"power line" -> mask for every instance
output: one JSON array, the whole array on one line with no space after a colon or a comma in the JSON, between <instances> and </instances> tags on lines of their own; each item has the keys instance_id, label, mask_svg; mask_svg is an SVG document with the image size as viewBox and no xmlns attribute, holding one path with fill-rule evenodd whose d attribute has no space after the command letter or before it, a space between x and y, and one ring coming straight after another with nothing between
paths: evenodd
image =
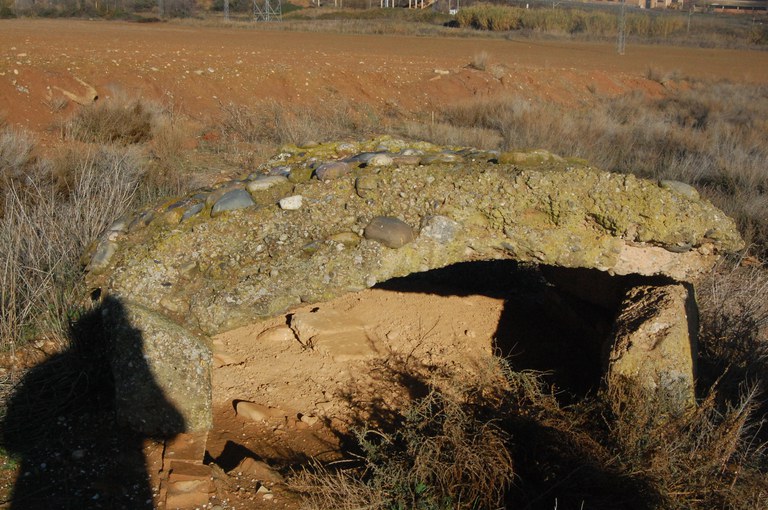
<instances>
[{"instance_id":1,"label":"power line","mask_svg":"<svg viewBox=\"0 0 768 510\"><path fill-rule=\"evenodd\" d=\"M254 21L282 21L282 4L281 0L264 0L262 5L260 5L258 0L253 0L253 17Z\"/></svg>"},{"instance_id":2,"label":"power line","mask_svg":"<svg viewBox=\"0 0 768 510\"><path fill-rule=\"evenodd\" d=\"M620 12L618 32L617 51L619 55L625 55L626 39L626 0L621 0L621 7Z\"/></svg>"}]
</instances>

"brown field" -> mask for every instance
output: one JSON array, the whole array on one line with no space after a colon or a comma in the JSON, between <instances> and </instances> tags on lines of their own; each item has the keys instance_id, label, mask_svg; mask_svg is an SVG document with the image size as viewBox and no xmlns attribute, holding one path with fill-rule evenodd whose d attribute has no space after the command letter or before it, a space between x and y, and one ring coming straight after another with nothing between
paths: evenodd
<instances>
[{"instance_id":1,"label":"brown field","mask_svg":"<svg viewBox=\"0 0 768 510\"><path fill-rule=\"evenodd\" d=\"M180 164L226 159L213 151L202 151L205 142L235 133L217 127L239 107L254 108L270 100L294 114L319 112L328 119L327 105L353 105L352 112L370 111L375 118L427 123L453 107L481 99L511 98L556 103L569 109L586 109L605 98L634 92L657 99L692 85L685 78L667 82L659 77L673 75L696 79L768 85L768 52L629 45L624 56L617 55L613 44L526 39L450 38L295 32L162 23L146 24L101 21L21 19L0 21L0 123L33 131L43 152L103 142L65 133L65 123L96 95L98 105L111 97L125 101L143 99L162 105L171 120L183 119L183 149L202 148ZM253 342L256 335L285 320L281 317L220 335L213 344L227 355L214 369L215 429L208 435L208 454L214 468L216 496L207 508L299 508L298 496L278 482L266 498L257 491L256 476L239 463L249 456L265 459L286 473L311 457L326 461L339 458L340 438L332 434L331 427L295 419L275 428L236 416L231 401L254 399L257 392L270 387L269 404L306 412L318 404L317 393L351 380L370 392L388 392L390 381L355 372L352 363L320 364L296 346L279 352L273 346ZM496 295L424 294L413 281L398 289L374 289L322 304L324 311L338 310L355 316L390 342L391 352L410 352L421 363L462 363L487 359L505 301ZM164 494L157 492L163 455L162 442L146 441L128 453L100 436L91 450L84 446L89 471L66 480L98 489L104 500L120 501L126 477L150 485L152 505L162 508ZM0 463L0 507L4 509L16 472ZM128 473L115 452L137 458L140 474ZM333 409L354 406L335 396L322 404ZM246 171L248 159L228 163L230 173ZM5 357L12 373L18 358ZM268 360L268 367L260 367L259 360ZM83 437L89 439L89 423Z\"/></svg>"},{"instance_id":2,"label":"brown field","mask_svg":"<svg viewBox=\"0 0 768 510\"><path fill-rule=\"evenodd\" d=\"M219 112L219 105L231 103L247 105L268 98L287 103L310 104L337 97L370 105L377 110L395 108L403 115L434 111L466 99L512 91L526 98L543 98L575 105L589 98L588 88L608 94L637 89L657 94L664 93L661 85L645 78L649 69L680 73L685 76L768 83L768 52L629 45L626 55L618 56L612 44L598 43L443 38L287 32L242 29L198 28L168 24L141 24L99 21L5 20L0 22L0 109L8 122L43 131L56 120L50 101L61 95L61 88L79 96L86 90L78 79L92 85L102 99L119 91L133 97L157 99L202 122ZM502 70L498 78L467 67L474 56L484 51ZM434 70L450 71L449 75L437 74Z\"/></svg>"}]
</instances>

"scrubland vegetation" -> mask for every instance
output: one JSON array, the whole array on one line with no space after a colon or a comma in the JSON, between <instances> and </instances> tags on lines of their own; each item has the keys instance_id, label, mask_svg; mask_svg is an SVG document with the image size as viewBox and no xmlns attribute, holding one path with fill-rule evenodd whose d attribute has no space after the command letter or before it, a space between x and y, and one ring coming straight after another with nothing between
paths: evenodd
<instances>
[{"instance_id":1,"label":"scrubland vegetation","mask_svg":"<svg viewBox=\"0 0 768 510\"><path fill-rule=\"evenodd\" d=\"M293 488L304 495L308 509L412 509L531 508L662 509L763 508L767 500L765 444L757 438L759 423L754 419L759 403L756 390L744 388L740 397L722 403L724 392L715 385L697 409L660 420L664 405L636 392L619 395L597 395L570 406L560 404L553 389L544 382L542 374L516 369L509 362L495 358L475 365L473 374L455 373L445 367L429 367L432 376L411 366L408 373L424 382L430 392L406 409L376 409L387 417L387 426L372 427L367 421L354 430L348 460L327 465L315 464L296 473L290 482ZM390 383L380 391L397 391Z\"/></svg>"},{"instance_id":2,"label":"scrubland vegetation","mask_svg":"<svg viewBox=\"0 0 768 510\"><path fill-rule=\"evenodd\" d=\"M617 36L620 25L620 12L617 8L600 9L592 8L588 10L580 8L556 9L530 9L499 4L477 3L460 10L455 17L458 26L490 31L517 31L598 38L612 38ZM744 44L763 45L768 29L760 23L742 27L743 34L739 36L737 24L730 25L723 19L700 16L692 18L690 14L672 13L651 13L630 8L625 18L625 31L627 38L646 41L683 42L688 39L689 43L714 44L719 39L721 44L729 44L740 38Z\"/></svg>"},{"instance_id":3,"label":"scrubland vegetation","mask_svg":"<svg viewBox=\"0 0 768 510\"><path fill-rule=\"evenodd\" d=\"M408 409L389 410L389 424L360 426L352 440L350 462L328 466L318 464L297 474L292 485L316 508L493 508L499 505L551 508L553 494L566 507L613 508L762 508L768 501L764 388L768 371L768 302L768 274L763 268L744 266L728 260L697 288L702 314L700 377L702 401L698 409L660 421L656 418L663 402L651 402L637 395L594 394L575 405L564 406L542 377L500 359L490 362L469 379L441 369L422 375L431 392ZM765 260L768 251L766 119L768 115L768 94L759 86L696 82L656 100L639 94L600 99L589 111L529 102L514 97L478 100L448 108L433 122L405 122L394 113L376 113L340 100L312 111L269 103L253 107L223 104L218 136L198 149L247 166L283 144L361 136L382 131L444 143L492 148L543 147L558 153L582 157L607 170L687 181L736 218L750 245L748 252ZM66 140L80 147L46 159L38 154L33 136L7 126L0 136L4 206L0 228L2 257L3 347L12 350L48 337L65 339L68 321L77 316L83 291L78 257L99 231L136 203L180 192L185 179L180 137L168 111L146 102L125 101L83 109L61 126ZM648 72L661 81L663 73Z\"/></svg>"}]
</instances>

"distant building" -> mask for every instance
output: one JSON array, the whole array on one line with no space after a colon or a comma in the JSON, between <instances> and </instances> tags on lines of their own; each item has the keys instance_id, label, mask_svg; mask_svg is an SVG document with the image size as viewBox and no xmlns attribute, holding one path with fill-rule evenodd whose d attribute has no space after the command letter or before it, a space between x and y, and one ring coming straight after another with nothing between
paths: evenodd
<instances>
[{"instance_id":1,"label":"distant building","mask_svg":"<svg viewBox=\"0 0 768 510\"><path fill-rule=\"evenodd\" d=\"M665 8L674 9L682 9L687 10L694 5L697 10L712 9L734 11L768 11L768 0L637 0L637 4L640 8L651 9L661 9Z\"/></svg>"},{"instance_id":2,"label":"distant building","mask_svg":"<svg viewBox=\"0 0 768 510\"><path fill-rule=\"evenodd\" d=\"M730 11L746 11L750 12L755 11L768 11L768 0L711 0L703 4L708 7L719 10Z\"/></svg>"}]
</instances>

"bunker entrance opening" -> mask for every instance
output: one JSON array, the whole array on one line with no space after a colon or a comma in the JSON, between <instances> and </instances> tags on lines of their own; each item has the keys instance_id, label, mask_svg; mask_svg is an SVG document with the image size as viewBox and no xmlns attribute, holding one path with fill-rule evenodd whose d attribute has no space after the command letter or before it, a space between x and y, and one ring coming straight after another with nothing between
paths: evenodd
<instances>
[{"instance_id":1,"label":"bunker entrance opening","mask_svg":"<svg viewBox=\"0 0 768 510\"><path fill-rule=\"evenodd\" d=\"M506 358L514 371L533 370L545 373L544 381L553 384L562 403L571 403L598 389L604 376L611 332L625 291L637 285L656 285L667 283L664 279L635 276L613 276L596 270L566 269L495 260L468 262L391 279L361 292L347 294L326 302L308 304L267 321L226 332L214 338L213 404L232 409L233 402L253 401L282 417L315 416L342 420L376 401L379 408L394 408L420 397L429 385L429 375L470 373L492 354ZM408 391L404 402L396 402L397 387Z\"/></svg>"},{"instance_id":2,"label":"bunker entrance opening","mask_svg":"<svg viewBox=\"0 0 768 510\"><path fill-rule=\"evenodd\" d=\"M491 352L506 359L514 370L534 370L545 373L544 379L555 385L564 400L580 397L597 389L604 374L609 337L625 292L633 286L670 283L668 279L661 277L646 277L637 275L615 276L594 269L570 269L543 265L523 264L506 260L461 263L386 281L374 288L405 294L466 297L471 296L485 296L499 301L498 320L489 339Z\"/></svg>"}]
</instances>

